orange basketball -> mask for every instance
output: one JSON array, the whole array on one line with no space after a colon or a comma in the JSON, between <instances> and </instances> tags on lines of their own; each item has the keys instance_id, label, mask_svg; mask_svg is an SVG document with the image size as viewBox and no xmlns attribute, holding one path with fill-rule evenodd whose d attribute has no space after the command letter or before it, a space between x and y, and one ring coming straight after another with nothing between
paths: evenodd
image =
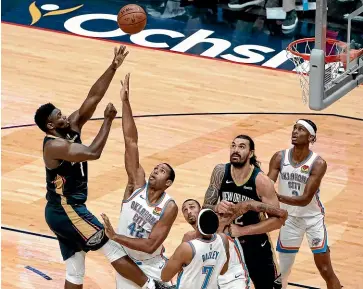
<instances>
[{"instance_id":1,"label":"orange basketball","mask_svg":"<svg viewBox=\"0 0 363 289\"><path fill-rule=\"evenodd\" d=\"M118 14L117 20L119 28L124 32L130 34L135 34L141 31L145 28L147 21L147 16L143 8L135 4L129 4L121 8Z\"/></svg>"}]
</instances>

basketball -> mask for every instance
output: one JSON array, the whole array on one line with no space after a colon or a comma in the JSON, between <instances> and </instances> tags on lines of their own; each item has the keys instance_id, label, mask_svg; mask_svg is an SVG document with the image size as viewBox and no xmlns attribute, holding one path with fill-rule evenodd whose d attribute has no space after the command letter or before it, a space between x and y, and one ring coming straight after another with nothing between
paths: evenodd
<instances>
[{"instance_id":1,"label":"basketball","mask_svg":"<svg viewBox=\"0 0 363 289\"><path fill-rule=\"evenodd\" d=\"M130 34L134 34L138 33L144 29L146 25L147 21L147 16L143 8L135 4L129 4L121 8L118 14L117 20L119 28L124 32Z\"/></svg>"}]
</instances>

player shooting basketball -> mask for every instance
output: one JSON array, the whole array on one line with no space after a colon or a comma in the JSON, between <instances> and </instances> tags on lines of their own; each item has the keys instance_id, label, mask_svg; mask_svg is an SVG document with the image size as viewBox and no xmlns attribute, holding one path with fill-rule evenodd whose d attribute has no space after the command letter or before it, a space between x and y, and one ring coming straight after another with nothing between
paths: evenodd
<instances>
[{"instance_id":1,"label":"player shooting basketball","mask_svg":"<svg viewBox=\"0 0 363 289\"><path fill-rule=\"evenodd\" d=\"M92 116L97 106L105 94L116 71L120 67L128 53L125 46L121 46L119 49L115 48L114 58L111 64L90 90L87 97L79 109L67 117L60 110L50 103L42 105L36 112L35 121L39 128L46 133L43 143L43 157L46 168L47 200L45 211L46 222L58 239L62 257L66 264L66 274L65 289L82 289L85 272L85 258L86 252L99 250L105 255L117 272L141 287L149 289L161 288L158 283L148 278L126 254L120 245L112 241L105 235L103 226L93 214L89 211L85 205L88 193L88 170L87 161L94 160L100 158L108 137L112 123L117 112L113 105L109 104L105 111L103 124L93 142L88 146L83 145L81 141L81 131L83 126Z\"/></svg>"}]
</instances>

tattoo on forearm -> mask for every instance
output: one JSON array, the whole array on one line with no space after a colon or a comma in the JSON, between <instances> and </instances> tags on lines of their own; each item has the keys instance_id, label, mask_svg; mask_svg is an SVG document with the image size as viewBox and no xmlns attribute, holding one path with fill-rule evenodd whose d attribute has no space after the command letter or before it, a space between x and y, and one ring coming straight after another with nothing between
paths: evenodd
<instances>
[{"instance_id":1,"label":"tattoo on forearm","mask_svg":"<svg viewBox=\"0 0 363 289\"><path fill-rule=\"evenodd\" d=\"M236 215L241 215L247 212L248 211L263 212L269 214L269 215L281 218L285 217L286 213L286 211L268 204L255 201L246 201L248 202L243 202L238 204L238 211Z\"/></svg>"},{"instance_id":2,"label":"tattoo on forearm","mask_svg":"<svg viewBox=\"0 0 363 289\"><path fill-rule=\"evenodd\" d=\"M225 171L224 165L217 165L214 169L211 178L210 184L206 192L203 207L206 208L211 208L215 206L217 204L219 196L219 189L223 179L224 175L224 169Z\"/></svg>"},{"instance_id":3,"label":"tattoo on forearm","mask_svg":"<svg viewBox=\"0 0 363 289\"><path fill-rule=\"evenodd\" d=\"M264 212L272 216L280 217L284 217L286 211L281 209L267 204L261 203L262 204L258 204L257 207L258 212Z\"/></svg>"}]
</instances>

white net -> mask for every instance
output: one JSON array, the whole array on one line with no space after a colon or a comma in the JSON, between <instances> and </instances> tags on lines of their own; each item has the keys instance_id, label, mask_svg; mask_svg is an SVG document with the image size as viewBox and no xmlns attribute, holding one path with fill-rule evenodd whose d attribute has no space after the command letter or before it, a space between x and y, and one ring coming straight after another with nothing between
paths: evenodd
<instances>
[{"instance_id":1,"label":"white net","mask_svg":"<svg viewBox=\"0 0 363 289\"><path fill-rule=\"evenodd\" d=\"M294 63L295 67L294 71L299 75L300 85L302 89L302 99L304 104L307 104L308 99L309 95L309 80L310 62L306 59L310 58L311 51L314 47L314 39L308 39L300 41L291 43L287 49L287 57ZM344 70L343 63L339 61L335 62L343 52L346 46L344 43L333 40L327 40L326 50L325 54L326 56L325 71L324 84L325 88L329 87L333 82ZM328 62L328 60L332 60L333 58L333 62Z\"/></svg>"}]
</instances>

